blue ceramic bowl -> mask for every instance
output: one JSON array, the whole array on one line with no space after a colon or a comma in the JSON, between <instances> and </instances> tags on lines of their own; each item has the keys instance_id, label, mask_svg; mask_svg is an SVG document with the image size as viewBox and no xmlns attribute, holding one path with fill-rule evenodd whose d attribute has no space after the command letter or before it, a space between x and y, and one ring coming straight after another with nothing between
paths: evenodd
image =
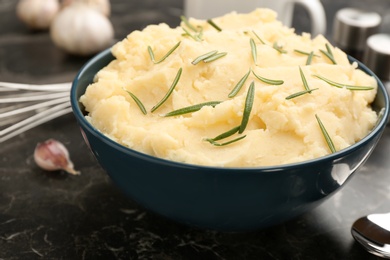
<instances>
[{"instance_id":1,"label":"blue ceramic bowl","mask_svg":"<svg viewBox=\"0 0 390 260\"><path fill-rule=\"evenodd\" d=\"M98 71L114 59L108 49L93 58L83 67L75 79L71 91L71 104L85 140L91 149L101 166L108 174L119 188L132 199L147 209L174 220L188 225L224 231L246 231L258 229L281 223L316 207L342 187L349 178L367 159L376 145L386 125L389 115L389 98L384 86L378 79L379 88L373 107L380 115L376 126L367 136L354 145L330 155L313 160L281 166L249 168L228 168L199 166L170 161L147 155L125 147L104 136L86 121L84 108L78 101ZM361 69L372 76L377 77L362 64L358 62Z\"/></svg>"}]
</instances>

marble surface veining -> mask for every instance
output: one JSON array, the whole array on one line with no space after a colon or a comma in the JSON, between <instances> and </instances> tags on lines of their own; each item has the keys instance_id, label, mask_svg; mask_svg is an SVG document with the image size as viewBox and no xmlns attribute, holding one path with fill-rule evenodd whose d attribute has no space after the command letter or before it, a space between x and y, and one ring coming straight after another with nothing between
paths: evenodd
<instances>
[{"instance_id":1,"label":"marble surface veining","mask_svg":"<svg viewBox=\"0 0 390 260\"><path fill-rule=\"evenodd\" d=\"M74 117L69 114L33 129L0 145L0 260L69 259L297 259L379 259L364 251L351 237L350 228L355 219L369 213L390 211L390 130L388 126L379 144L367 162L341 190L316 209L283 224L265 229L246 233L228 233L192 228L171 221L145 210L120 192L98 165L82 139ZM0 0L0 81L43 83L71 81L88 58L73 57L64 53L53 46L47 32L31 32L17 20L14 10L16 0ZM155 1L151 0L126 1L112 0L112 21L115 26L116 39L123 39L131 30L140 29L151 23L165 22L173 26L177 25L182 11L182 2L178 0ZM33 161L33 151L37 143L50 137L62 141L68 148L76 168L83 173L77 177L61 172L46 172L38 168ZM329 29L336 10L346 6L369 7L387 17L390 3L384 0L357 1L347 0L340 1L322 0L327 13ZM298 7L295 12L301 14L294 19L294 26L304 31L308 19L304 10Z\"/></svg>"}]
</instances>

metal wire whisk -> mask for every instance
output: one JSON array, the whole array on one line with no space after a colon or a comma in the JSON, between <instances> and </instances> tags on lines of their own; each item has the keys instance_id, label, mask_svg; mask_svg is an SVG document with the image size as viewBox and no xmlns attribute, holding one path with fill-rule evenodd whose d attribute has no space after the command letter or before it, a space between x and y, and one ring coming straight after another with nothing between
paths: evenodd
<instances>
[{"instance_id":1,"label":"metal wire whisk","mask_svg":"<svg viewBox=\"0 0 390 260\"><path fill-rule=\"evenodd\" d=\"M71 83L49 84L44 85L24 84L4 82L0 82L0 143L1 143L26 131L39 125L71 112L70 97L70 93Z\"/></svg>"}]
</instances>

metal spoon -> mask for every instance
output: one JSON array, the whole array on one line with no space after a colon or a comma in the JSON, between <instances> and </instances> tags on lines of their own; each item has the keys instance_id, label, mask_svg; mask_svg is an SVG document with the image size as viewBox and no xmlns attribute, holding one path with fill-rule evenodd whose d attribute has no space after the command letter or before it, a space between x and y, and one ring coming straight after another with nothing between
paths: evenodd
<instances>
[{"instance_id":1,"label":"metal spoon","mask_svg":"<svg viewBox=\"0 0 390 260\"><path fill-rule=\"evenodd\" d=\"M360 243L367 251L377 256L390 259L390 212L385 214L373 214L360 218L353 223L351 230L352 235L356 241Z\"/></svg>"}]
</instances>

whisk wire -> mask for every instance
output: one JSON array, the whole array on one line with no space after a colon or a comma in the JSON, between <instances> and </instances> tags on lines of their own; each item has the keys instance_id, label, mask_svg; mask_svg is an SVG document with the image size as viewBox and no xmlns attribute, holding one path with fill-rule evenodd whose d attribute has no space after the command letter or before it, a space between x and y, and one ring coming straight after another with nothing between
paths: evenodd
<instances>
[{"instance_id":1,"label":"whisk wire","mask_svg":"<svg viewBox=\"0 0 390 260\"><path fill-rule=\"evenodd\" d=\"M62 97L69 96L69 93L67 92L60 92L56 93L46 92L42 92L44 93L40 93L37 95L25 95L21 96L13 97L0 98L0 104L9 103L25 102L38 101L45 100Z\"/></svg>"},{"instance_id":2,"label":"whisk wire","mask_svg":"<svg viewBox=\"0 0 390 260\"><path fill-rule=\"evenodd\" d=\"M13 137L17 136L39 125L71 112L69 92L72 83L49 84L43 85L25 84L4 82L0 82L0 143L8 140Z\"/></svg>"},{"instance_id":3,"label":"whisk wire","mask_svg":"<svg viewBox=\"0 0 390 260\"><path fill-rule=\"evenodd\" d=\"M63 103L70 100L69 99L67 96L60 98L51 100L44 102L34 104L29 106L25 106L20 108L16 108L19 106L17 105L13 106L17 109L12 109L14 107L10 107L11 109L9 109L10 111L0 113L0 118L3 118L8 117L27 112L32 111L39 109L48 107L56 104Z\"/></svg>"},{"instance_id":4,"label":"whisk wire","mask_svg":"<svg viewBox=\"0 0 390 260\"><path fill-rule=\"evenodd\" d=\"M68 108L61 110L55 112L47 115L44 117L40 117L35 121L34 121L29 124L27 124L8 134L3 136L0 135L0 143L1 143L10 139L24 132L33 128L49 121L56 118L69 113L73 110L69 106Z\"/></svg>"},{"instance_id":5,"label":"whisk wire","mask_svg":"<svg viewBox=\"0 0 390 260\"><path fill-rule=\"evenodd\" d=\"M5 91L23 90L34 91L52 91L56 92L61 91L67 91L71 88L71 83L67 83L49 84L40 85L34 84L26 84L16 83L4 82L0 82L0 90Z\"/></svg>"}]
</instances>

